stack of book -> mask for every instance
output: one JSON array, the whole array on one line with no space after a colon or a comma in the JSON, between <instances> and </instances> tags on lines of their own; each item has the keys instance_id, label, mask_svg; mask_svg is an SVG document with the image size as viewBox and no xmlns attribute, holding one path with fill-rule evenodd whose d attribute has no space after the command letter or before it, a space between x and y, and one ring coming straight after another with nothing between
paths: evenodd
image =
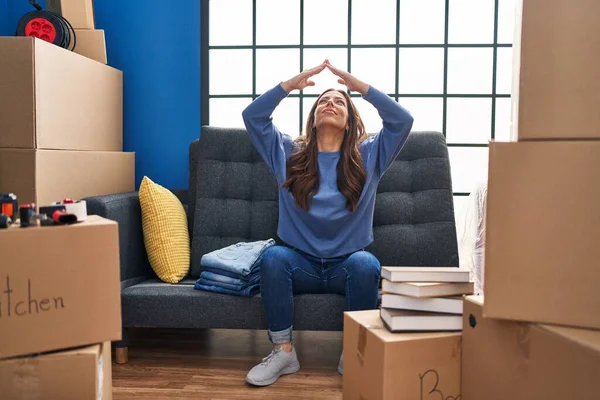
<instances>
[{"instance_id":1,"label":"stack of book","mask_svg":"<svg viewBox=\"0 0 600 400\"><path fill-rule=\"evenodd\" d=\"M388 329L393 332L402 331L462 331L463 295L472 294L474 289L474 284L470 280L469 271L455 267L382 267L382 292L381 317Z\"/></svg>"}]
</instances>

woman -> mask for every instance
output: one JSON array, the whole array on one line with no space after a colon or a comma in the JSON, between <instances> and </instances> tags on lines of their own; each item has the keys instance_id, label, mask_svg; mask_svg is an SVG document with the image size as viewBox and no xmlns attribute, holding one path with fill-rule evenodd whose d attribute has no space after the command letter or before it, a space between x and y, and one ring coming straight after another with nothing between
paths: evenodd
<instances>
[{"instance_id":1,"label":"woman","mask_svg":"<svg viewBox=\"0 0 600 400\"><path fill-rule=\"evenodd\" d=\"M269 327L268 334L275 346L272 352L249 372L246 379L249 384L264 386L274 383L281 375L297 372L300 367L292 341L293 294L306 293L334 293L345 294L345 311L377 309L380 274L380 264L375 256L363 249L373 241L372 227L376 192L379 179L399 153L409 134L414 119L408 112L388 96L347 73L336 68L326 59L322 64L276 86L259 97L243 111L244 122L251 139L260 154L275 175L279 186L279 213L278 236L288 246L272 246L263 253L260 260L261 280L261 291ZM301 90L315 83L309 79L326 68L333 72L350 91L357 91L377 109L383 121L383 128L379 134L368 138L360 116L346 91L328 90L321 94L311 109L306 125L306 133L295 141L289 136L281 133L272 123L271 115L278 104L293 90ZM342 356L337 370L342 374Z\"/></svg>"}]
</instances>

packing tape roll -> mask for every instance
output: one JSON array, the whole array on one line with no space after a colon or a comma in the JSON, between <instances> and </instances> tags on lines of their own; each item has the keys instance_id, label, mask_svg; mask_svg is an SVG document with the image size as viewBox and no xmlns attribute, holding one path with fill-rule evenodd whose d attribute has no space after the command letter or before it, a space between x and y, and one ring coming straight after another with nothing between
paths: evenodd
<instances>
[{"instance_id":1,"label":"packing tape roll","mask_svg":"<svg viewBox=\"0 0 600 400\"><path fill-rule=\"evenodd\" d=\"M65 207L67 213L74 214L77 218L77 222L84 222L87 218L87 206L85 200L82 200L71 203L55 202L50 205L60 205Z\"/></svg>"}]
</instances>

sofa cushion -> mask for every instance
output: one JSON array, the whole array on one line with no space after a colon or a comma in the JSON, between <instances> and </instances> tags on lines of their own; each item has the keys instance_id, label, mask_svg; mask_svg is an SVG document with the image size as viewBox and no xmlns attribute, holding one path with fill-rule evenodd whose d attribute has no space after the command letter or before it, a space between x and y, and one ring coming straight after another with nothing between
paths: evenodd
<instances>
[{"instance_id":1,"label":"sofa cushion","mask_svg":"<svg viewBox=\"0 0 600 400\"><path fill-rule=\"evenodd\" d=\"M195 154L196 163L195 200L193 204L194 220L192 239L191 276L197 278L201 271L200 262L202 255L238 242L264 240L272 238L281 243L276 236L278 217L278 196L276 180L253 146L244 130L217 128L203 128Z\"/></svg>"},{"instance_id":2,"label":"sofa cushion","mask_svg":"<svg viewBox=\"0 0 600 400\"><path fill-rule=\"evenodd\" d=\"M374 241L367 249L386 265L458 266L458 251L454 215L450 166L445 138L440 132L412 132L400 154L383 176L378 187L374 217ZM190 191L190 212L194 213L193 222L191 275L196 278L201 271L200 260L203 254L240 241L252 241L272 238L281 243L276 234L278 218L278 196L276 180L257 152L244 129L234 129L203 127L200 139L190 147L190 161L195 167L191 172L190 180L195 183L195 188Z\"/></svg>"},{"instance_id":3,"label":"sofa cushion","mask_svg":"<svg viewBox=\"0 0 600 400\"><path fill-rule=\"evenodd\" d=\"M378 187L374 216L374 241L367 249L378 257L382 265L449 266L458 266L458 252L449 158L445 138L440 132L412 132L400 154L383 176Z\"/></svg>"},{"instance_id":4,"label":"sofa cushion","mask_svg":"<svg viewBox=\"0 0 600 400\"><path fill-rule=\"evenodd\" d=\"M158 279L154 278L122 290L122 315L127 327L154 327L232 329L267 329L265 317L260 295L251 298L219 294L193 289L194 279L186 279L175 285L166 284ZM294 296L295 308L294 328L302 330L341 330L343 322L344 297L336 294L323 294L317 295L306 294Z\"/></svg>"},{"instance_id":5,"label":"sofa cushion","mask_svg":"<svg viewBox=\"0 0 600 400\"><path fill-rule=\"evenodd\" d=\"M144 177L140 187L139 193L144 241L150 264L157 276L162 280L169 283L176 283L182 280L188 274L190 263L190 244L187 217L183 206L179 199L170 191L151 181L148 177Z\"/></svg>"}]
</instances>

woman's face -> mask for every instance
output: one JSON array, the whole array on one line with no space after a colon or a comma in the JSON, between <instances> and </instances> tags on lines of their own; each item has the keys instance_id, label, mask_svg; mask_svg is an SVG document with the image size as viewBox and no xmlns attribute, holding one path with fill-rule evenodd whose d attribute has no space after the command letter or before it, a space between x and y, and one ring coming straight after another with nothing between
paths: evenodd
<instances>
[{"instance_id":1,"label":"woman's face","mask_svg":"<svg viewBox=\"0 0 600 400\"><path fill-rule=\"evenodd\" d=\"M322 127L327 126L343 130L347 129L348 113L348 105L344 96L337 91L332 90L322 95L317 101L317 106L314 115L314 127L318 129Z\"/></svg>"}]
</instances>

